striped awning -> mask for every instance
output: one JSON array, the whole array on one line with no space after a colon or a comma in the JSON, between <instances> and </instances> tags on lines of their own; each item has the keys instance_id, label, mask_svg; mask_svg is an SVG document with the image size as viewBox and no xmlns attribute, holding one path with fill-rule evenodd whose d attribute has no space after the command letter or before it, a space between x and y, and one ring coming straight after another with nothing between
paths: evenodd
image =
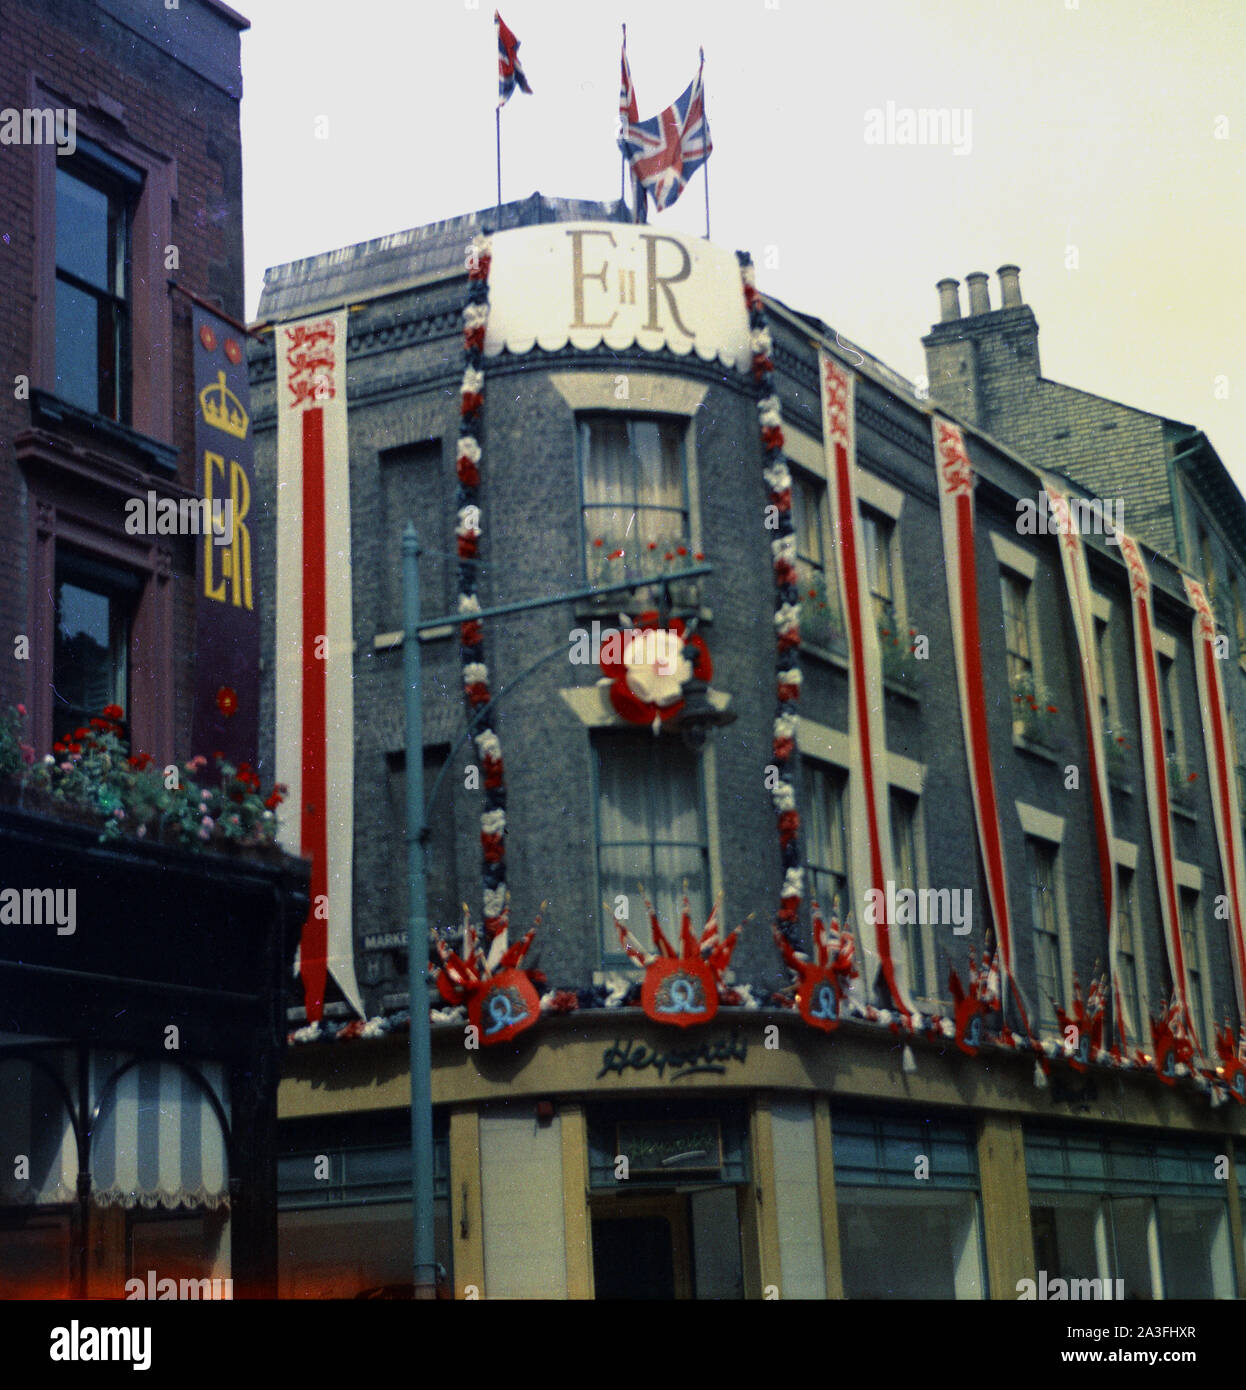
<instances>
[{"instance_id":1,"label":"striped awning","mask_svg":"<svg viewBox=\"0 0 1246 1390\"><path fill-rule=\"evenodd\" d=\"M91 1103L100 1110L91 1139L92 1200L98 1205L153 1208L200 1207L215 1208L228 1203L229 1170L225 1137L209 1097L191 1074L172 1062L145 1060L122 1071L131 1058L121 1053L93 1052L91 1059ZM222 1106L228 1122L229 1108L225 1071L222 1063L197 1062L196 1066Z\"/></svg>"},{"instance_id":2,"label":"striped awning","mask_svg":"<svg viewBox=\"0 0 1246 1390\"><path fill-rule=\"evenodd\" d=\"M0 1205L23 1206L73 1202L76 1194L78 1151L70 1114L59 1087L45 1069L24 1058L0 1057L0 1193ZM57 1054L48 1054L47 1063L63 1076L62 1060Z\"/></svg>"}]
</instances>

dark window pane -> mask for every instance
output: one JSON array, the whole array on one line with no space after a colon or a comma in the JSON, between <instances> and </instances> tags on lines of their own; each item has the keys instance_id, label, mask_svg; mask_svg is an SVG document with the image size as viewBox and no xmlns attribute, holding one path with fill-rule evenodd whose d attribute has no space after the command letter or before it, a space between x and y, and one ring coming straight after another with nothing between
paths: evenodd
<instances>
[{"instance_id":1,"label":"dark window pane","mask_svg":"<svg viewBox=\"0 0 1246 1390\"><path fill-rule=\"evenodd\" d=\"M56 263L58 269L65 270L101 290L115 292L115 252L113 242L115 215L111 214L108 195L73 176L63 169L58 169L56 177Z\"/></svg>"},{"instance_id":2,"label":"dark window pane","mask_svg":"<svg viewBox=\"0 0 1246 1390\"><path fill-rule=\"evenodd\" d=\"M83 724L109 704L119 705L128 713L128 653L130 620L137 583L135 575L119 571L110 582L111 568L70 555L59 558L55 586L56 619L53 659L53 732L57 738Z\"/></svg>"},{"instance_id":3,"label":"dark window pane","mask_svg":"<svg viewBox=\"0 0 1246 1390\"><path fill-rule=\"evenodd\" d=\"M91 295L59 280L56 286L56 393L63 399L88 411L98 411L100 400L100 344L101 320L97 302Z\"/></svg>"}]
</instances>

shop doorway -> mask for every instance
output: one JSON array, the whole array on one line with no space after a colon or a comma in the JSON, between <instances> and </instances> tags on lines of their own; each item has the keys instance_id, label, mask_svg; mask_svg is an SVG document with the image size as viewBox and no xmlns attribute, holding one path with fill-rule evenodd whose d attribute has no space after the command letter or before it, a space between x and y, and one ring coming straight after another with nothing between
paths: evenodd
<instances>
[{"instance_id":1,"label":"shop doorway","mask_svg":"<svg viewBox=\"0 0 1246 1390\"><path fill-rule=\"evenodd\" d=\"M591 1204L591 1219L595 1298L611 1300L742 1299L744 1291L738 1195L734 1186L718 1186L694 1190L669 1190L625 1196L594 1197Z\"/></svg>"}]
</instances>

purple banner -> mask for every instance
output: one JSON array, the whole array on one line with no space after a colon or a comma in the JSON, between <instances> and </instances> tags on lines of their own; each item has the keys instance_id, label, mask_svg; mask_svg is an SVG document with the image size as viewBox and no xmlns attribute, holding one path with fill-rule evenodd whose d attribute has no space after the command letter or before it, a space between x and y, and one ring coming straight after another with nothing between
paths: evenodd
<instances>
[{"instance_id":1,"label":"purple banner","mask_svg":"<svg viewBox=\"0 0 1246 1390\"><path fill-rule=\"evenodd\" d=\"M218 751L232 764L257 763L260 638L258 599L252 532L254 471L245 334L224 320L197 305L193 309L194 360L196 479L206 524L197 538L196 679L192 739L192 750L210 758Z\"/></svg>"}]
</instances>

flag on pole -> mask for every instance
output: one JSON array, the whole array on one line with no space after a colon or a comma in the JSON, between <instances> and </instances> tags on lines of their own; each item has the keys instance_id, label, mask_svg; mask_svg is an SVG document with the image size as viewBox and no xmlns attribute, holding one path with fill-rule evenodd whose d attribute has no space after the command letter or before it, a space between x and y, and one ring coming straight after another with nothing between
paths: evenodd
<instances>
[{"instance_id":1,"label":"flag on pole","mask_svg":"<svg viewBox=\"0 0 1246 1390\"><path fill-rule=\"evenodd\" d=\"M624 142L633 173L660 211L673 204L697 170L705 163L712 151L703 90L703 50L697 76L677 101L658 116L642 122L628 120Z\"/></svg>"},{"instance_id":2,"label":"flag on pole","mask_svg":"<svg viewBox=\"0 0 1246 1390\"><path fill-rule=\"evenodd\" d=\"M621 66L621 83L619 104L620 120L619 147L625 162L629 162L629 146L626 138L632 126L638 123L638 106L626 50L626 25L623 25L623 36ZM645 204L645 193L633 170L631 176L634 205L633 218L637 223L646 221Z\"/></svg>"},{"instance_id":3,"label":"flag on pole","mask_svg":"<svg viewBox=\"0 0 1246 1390\"><path fill-rule=\"evenodd\" d=\"M626 51L626 25L624 25L621 67L621 83L619 109L622 128L620 142L630 126L638 122L638 107Z\"/></svg>"},{"instance_id":4,"label":"flag on pole","mask_svg":"<svg viewBox=\"0 0 1246 1390\"><path fill-rule=\"evenodd\" d=\"M526 94L531 94L532 90L526 78L518 57L519 42L495 9L495 23L498 40L498 64L499 90L497 106L501 108L509 100L516 86Z\"/></svg>"}]
</instances>

